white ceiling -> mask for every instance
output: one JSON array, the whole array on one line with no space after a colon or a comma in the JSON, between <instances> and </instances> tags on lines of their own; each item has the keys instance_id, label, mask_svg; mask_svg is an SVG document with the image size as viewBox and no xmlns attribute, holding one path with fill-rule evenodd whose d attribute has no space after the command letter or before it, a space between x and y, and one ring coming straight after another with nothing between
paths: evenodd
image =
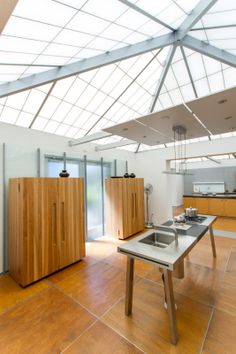
<instances>
[{"instance_id":1,"label":"white ceiling","mask_svg":"<svg viewBox=\"0 0 236 354\"><path fill-rule=\"evenodd\" d=\"M180 105L141 117L103 130L107 132L148 145L166 144L172 142L174 138L174 127L182 127L187 133L179 137L181 140L198 138L214 134L228 133L236 130L236 88L234 88L202 98L188 102L184 105Z\"/></svg>"},{"instance_id":2,"label":"white ceiling","mask_svg":"<svg viewBox=\"0 0 236 354\"><path fill-rule=\"evenodd\" d=\"M71 140L95 133L116 124L120 124L150 114L156 92L160 89L155 102L153 112L158 112L236 86L235 56L236 52L236 0L205 1L191 0L129 0L124 3L118 0L19 0L0 35L0 122L12 124L64 136ZM165 41L183 25L187 30L188 41L183 37L183 46L177 46L173 56L167 66L172 45ZM187 126L187 134L203 136L202 128L196 121ZM217 130L217 134L231 131L232 123L228 122ZM99 145L121 139L117 135L98 141ZM151 49L150 45L166 35L162 44ZM156 132L149 142L153 145L155 141L166 142L162 135L156 141ZM141 143L140 150L147 149L141 137L147 135L140 132L138 136ZM74 64L79 69L71 74L68 65ZM189 39L197 41L198 47L189 47ZM115 54L120 52L118 59L108 61ZM207 11L200 11L209 3ZM129 57L133 49L136 54ZM98 66L98 55L102 55ZM80 69L87 65L87 70ZM201 15L195 17L199 10ZM228 57L233 60L223 60ZM106 59L108 64L104 65Z\"/></svg>"}]
</instances>

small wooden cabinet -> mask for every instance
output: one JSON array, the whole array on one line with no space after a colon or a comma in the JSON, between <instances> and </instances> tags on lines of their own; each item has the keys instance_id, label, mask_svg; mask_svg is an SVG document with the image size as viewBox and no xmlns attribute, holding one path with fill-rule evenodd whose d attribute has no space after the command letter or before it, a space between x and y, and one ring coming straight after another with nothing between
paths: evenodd
<instances>
[{"instance_id":1,"label":"small wooden cabinet","mask_svg":"<svg viewBox=\"0 0 236 354\"><path fill-rule=\"evenodd\" d=\"M20 285L25 286L62 268L81 259L85 254L84 199L84 184L82 178L18 178L9 180L9 273Z\"/></svg>"},{"instance_id":2,"label":"small wooden cabinet","mask_svg":"<svg viewBox=\"0 0 236 354\"><path fill-rule=\"evenodd\" d=\"M106 204L106 235L112 236L120 239L124 239L144 229L144 182L143 178L112 178L105 180Z\"/></svg>"}]
</instances>

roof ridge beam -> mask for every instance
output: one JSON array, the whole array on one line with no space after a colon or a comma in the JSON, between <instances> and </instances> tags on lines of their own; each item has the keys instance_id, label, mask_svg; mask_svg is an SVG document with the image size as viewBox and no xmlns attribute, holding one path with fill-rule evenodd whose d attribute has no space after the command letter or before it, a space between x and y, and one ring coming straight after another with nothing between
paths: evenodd
<instances>
[{"instance_id":1,"label":"roof ridge beam","mask_svg":"<svg viewBox=\"0 0 236 354\"><path fill-rule=\"evenodd\" d=\"M162 21L157 18L144 10L143 9L139 7L127 0L118 0L122 3L136 11L161 25L167 28L172 31L175 31L175 29Z\"/></svg>"},{"instance_id":2,"label":"roof ridge beam","mask_svg":"<svg viewBox=\"0 0 236 354\"><path fill-rule=\"evenodd\" d=\"M170 66L178 44L178 42L174 43L173 47L171 47L168 53L165 65L162 72L153 98L153 101L150 108L149 113L151 113L154 111L156 103L162 88L166 77Z\"/></svg>"},{"instance_id":3,"label":"roof ridge beam","mask_svg":"<svg viewBox=\"0 0 236 354\"><path fill-rule=\"evenodd\" d=\"M233 67L236 67L236 55L233 54L224 50L220 49L205 42L192 37L187 35L182 41L182 45L190 49L198 52L202 54L210 57L216 60L223 62L223 63Z\"/></svg>"},{"instance_id":4,"label":"roof ridge beam","mask_svg":"<svg viewBox=\"0 0 236 354\"><path fill-rule=\"evenodd\" d=\"M195 7L192 11L186 18L176 31L176 40L180 40L184 38L185 36L192 28L202 17L218 0L201 0Z\"/></svg>"},{"instance_id":5,"label":"roof ridge beam","mask_svg":"<svg viewBox=\"0 0 236 354\"><path fill-rule=\"evenodd\" d=\"M126 59L173 44L175 41L175 37L174 33L169 33L134 44L95 56L90 58L77 61L60 67L36 74L30 75L24 78L20 79L0 85L0 98L32 88L75 75L76 75L110 64Z\"/></svg>"}]
</instances>

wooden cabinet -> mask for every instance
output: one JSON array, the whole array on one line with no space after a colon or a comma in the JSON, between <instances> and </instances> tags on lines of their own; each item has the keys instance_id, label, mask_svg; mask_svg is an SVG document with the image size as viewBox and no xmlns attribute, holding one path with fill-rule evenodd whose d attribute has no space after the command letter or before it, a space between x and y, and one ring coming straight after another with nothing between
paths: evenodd
<instances>
[{"instance_id":1,"label":"wooden cabinet","mask_svg":"<svg viewBox=\"0 0 236 354\"><path fill-rule=\"evenodd\" d=\"M10 179L9 184L9 267L10 275L19 283L23 286L27 285L43 277L79 260L85 256L85 238L84 215L84 186L82 178L19 178L17 179Z\"/></svg>"},{"instance_id":2,"label":"wooden cabinet","mask_svg":"<svg viewBox=\"0 0 236 354\"><path fill-rule=\"evenodd\" d=\"M106 235L116 237L120 239L124 239L144 229L144 182L143 178L113 178L105 180L106 202Z\"/></svg>"},{"instance_id":3,"label":"wooden cabinet","mask_svg":"<svg viewBox=\"0 0 236 354\"><path fill-rule=\"evenodd\" d=\"M232 217L236 217L236 199L225 199L225 216Z\"/></svg>"},{"instance_id":4,"label":"wooden cabinet","mask_svg":"<svg viewBox=\"0 0 236 354\"><path fill-rule=\"evenodd\" d=\"M209 213L210 215L225 216L225 203L226 201L223 197L222 199L218 198L209 198Z\"/></svg>"},{"instance_id":5,"label":"wooden cabinet","mask_svg":"<svg viewBox=\"0 0 236 354\"><path fill-rule=\"evenodd\" d=\"M200 214L209 214L209 199L207 198L194 198L196 199L195 206Z\"/></svg>"},{"instance_id":6,"label":"wooden cabinet","mask_svg":"<svg viewBox=\"0 0 236 354\"><path fill-rule=\"evenodd\" d=\"M184 197L183 200L184 208L186 208L195 207L196 203L196 198L192 197Z\"/></svg>"}]
</instances>

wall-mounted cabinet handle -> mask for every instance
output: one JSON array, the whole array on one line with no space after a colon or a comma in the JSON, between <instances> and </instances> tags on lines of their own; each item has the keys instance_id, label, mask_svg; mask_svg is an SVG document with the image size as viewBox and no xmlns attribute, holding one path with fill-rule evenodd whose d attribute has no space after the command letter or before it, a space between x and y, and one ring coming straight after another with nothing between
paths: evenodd
<instances>
[{"instance_id":1,"label":"wall-mounted cabinet handle","mask_svg":"<svg viewBox=\"0 0 236 354\"><path fill-rule=\"evenodd\" d=\"M65 241L65 213L64 202L61 202L61 240L64 241Z\"/></svg>"},{"instance_id":2,"label":"wall-mounted cabinet handle","mask_svg":"<svg viewBox=\"0 0 236 354\"><path fill-rule=\"evenodd\" d=\"M134 196L135 200L135 217L137 217L137 195L135 192Z\"/></svg>"},{"instance_id":3,"label":"wall-mounted cabinet handle","mask_svg":"<svg viewBox=\"0 0 236 354\"><path fill-rule=\"evenodd\" d=\"M52 231L53 243L56 244L57 244L57 207L56 203L53 203L52 220Z\"/></svg>"}]
</instances>

